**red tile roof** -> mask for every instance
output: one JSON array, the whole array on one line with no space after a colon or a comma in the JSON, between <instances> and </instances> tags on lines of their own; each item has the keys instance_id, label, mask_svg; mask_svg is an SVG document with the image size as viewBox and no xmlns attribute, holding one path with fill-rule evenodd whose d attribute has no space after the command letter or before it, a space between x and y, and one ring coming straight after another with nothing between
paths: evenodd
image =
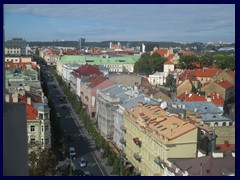
<instances>
[{"instance_id":1,"label":"red tile roof","mask_svg":"<svg viewBox=\"0 0 240 180\"><path fill-rule=\"evenodd\" d=\"M197 55L197 53L192 51L182 51L181 53L184 55Z\"/></svg>"},{"instance_id":2,"label":"red tile roof","mask_svg":"<svg viewBox=\"0 0 240 180\"><path fill-rule=\"evenodd\" d=\"M224 144L217 144L216 146L216 150L221 150L219 151L225 152L230 150L231 151L235 151L235 144L229 144L229 142L228 141L224 141Z\"/></svg>"},{"instance_id":3,"label":"red tile roof","mask_svg":"<svg viewBox=\"0 0 240 180\"><path fill-rule=\"evenodd\" d=\"M192 92L193 93L190 93L186 95L184 94L186 93L182 93L182 94L178 96L178 100L179 99L183 101L207 101L206 96L204 95L200 95L200 96ZM211 100L211 102L218 106L224 106L224 101L223 97L222 97L215 92L214 92L210 94Z\"/></svg>"},{"instance_id":4,"label":"red tile roof","mask_svg":"<svg viewBox=\"0 0 240 180\"><path fill-rule=\"evenodd\" d=\"M155 51L154 52L154 53L158 53L159 54L163 57L165 57L165 55L166 55L168 50L166 49L160 49Z\"/></svg>"},{"instance_id":5,"label":"red tile roof","mask_svg":"<svg viewBox=\"0 0 240 180\"><path fill-rule=\"evenodd\" d=\"M171 60L174 56L174 54L168 54L170 55L166 58L169 60Z\"/></svg>"},{"instance_id":6,"label":"red tile roof","mask_svg":"<svg viewBox=\"0 0 240 180\"><path fill-rule=\"evenodd\" d=\"M107 78L104 77L100 75L95 75L91 77L85 82L90 83L89 86L91 88L93 88L98 85L105 81Z\"/></svg>"},{"instance_id":7,"label":"red tile roof","mask_svg":"<svg viewBox=\"0 0 240 180\"><path fill-rule=\"evenodd\" d=\"M79 75L80 76L88 76L96 74L97 75L102 74L99 70L99 69L92 65L86 64L82 66L77 69L74 70L75 74Z\"/></svg>"},{"instance_id":8,"label":"red tile roof","mask_svg":"<svg viewBox=\"0 0 240 180\"><path fill-rule=\"evenodd\" d=\"M32 106L28 104L26 104L26 110L27 120L33 120L37 118L38 117L38 113L37 109L36 109Z\"/></svg>"},{"instance_id":9,"label":"red tile roof","mask_svg":"<svg viewBox=\"0 0 240 180\"><path fill-rule=\"evenodd\" d=\"M234 87L234 84L233 84L226 80L222 80L218 81L220 80L216 80L213 82L225 89L228 89Z\"/></svg>"},{"instance_id":10,"label":"red tile roof","mask_svg":"<svg viewBox=\"0 0 240 180\"><path fill-rule=\"evenodd\" d=\"M167 61L163 64L170 65L174 65L174 63L169 60Z\"/></svg>"},{"instance_id":11,"label":"red tile roof","mask_svg":"<svg viewBox=\"0 0 240 180\"><path fill-rule=\"evenodd\" d=\"M195 69L196 78L197 77L213 77L218 73L220 73L224 70L220 69L214 69L208 68L210 69Z\"/></svg>"}]
</instances>

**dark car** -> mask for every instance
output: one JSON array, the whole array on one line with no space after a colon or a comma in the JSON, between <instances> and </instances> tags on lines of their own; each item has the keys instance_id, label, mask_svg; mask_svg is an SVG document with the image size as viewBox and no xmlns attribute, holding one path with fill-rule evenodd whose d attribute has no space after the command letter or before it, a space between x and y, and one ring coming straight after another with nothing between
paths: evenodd
<instances>
[{"instance_id":1,"label":"dark car","mask_svg":"<svg viewBox=\"0 0 240 180\"><path fill-rule=\"evenodd\" d=\"M83 176L84 173L82 173L84 172L79 169L75 169L74 171L74 175L77 176Z\"/></svg>"},{"instance_id":2,"label":"dark car","mask_svg":"<svg viewBox=\"0 0 240 180\"><path fill-rule=\"evenodd\" d=\"M88 171L84 171L83 174L83 176L92 176L92 174Z\"/></svg>"},{"instance_id":3,"label":"dark car","mask_svg":"<svg viewBox=\"0 0 240 180\"><path fill-rule=\"evenodd\" d=\"M67 139L68 137L68 141L74 141L74 140L73 136L69 135L68 135Z\"/></svg>"}]
</instances>

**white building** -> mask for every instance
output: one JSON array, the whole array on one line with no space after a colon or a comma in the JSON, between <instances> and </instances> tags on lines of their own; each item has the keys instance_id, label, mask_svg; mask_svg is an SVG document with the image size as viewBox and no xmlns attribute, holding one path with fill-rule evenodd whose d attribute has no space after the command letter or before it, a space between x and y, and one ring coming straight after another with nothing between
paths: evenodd
<instances>
[{"instance_id":1,"label":"white building","mask_svg":"<svg viewBox=\"0 0 240 180\"><path fill-rule=\"evenodd\" d=\"M153 85L164 85L166 83L166 79L169 73L169 72L174 71L174 63L170 61L166 61L164 64L164 72L156 72L148 77L149 82Z\"/></svg>"},{"instance_id":2,"label":"white building","mask_svg":"<svg viewBox=\"0 0 240 180\"><path fill-rule=\"evenodd\" d=\"M78 64L63 64L62 67L62 76L63 80L67 81L68 83L70 80L70 78L71 74L70 76L71 72L75 69L77 69L82 65Z\"/></svg>"}]
</instances>

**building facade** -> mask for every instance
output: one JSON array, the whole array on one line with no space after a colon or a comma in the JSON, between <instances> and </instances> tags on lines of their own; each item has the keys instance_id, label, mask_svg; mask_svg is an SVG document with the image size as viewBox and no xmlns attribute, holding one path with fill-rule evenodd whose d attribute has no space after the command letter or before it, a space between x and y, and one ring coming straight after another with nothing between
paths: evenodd
<instances>
[{"instance_id":1,"label":"building facade","mask_svg":"<svg viewBox=\"0 0 240 180\"><path fill-rule=\"evenodd\" d=\"M132 163L136 170L136 173L140 174L144 176L156 176L163 175L163 169L161 165L162 162L166 162L167 158L191 158L196 157L197 149L197 140L198 128L194 125L184 121L175 116L167 116L165 111L158 106L160 105L154 105L139 103L140 104L136 107L124 113L124 124L125 132L124 140L126 144L124 151L128 160Z\"/></svg>"}]
</instances>

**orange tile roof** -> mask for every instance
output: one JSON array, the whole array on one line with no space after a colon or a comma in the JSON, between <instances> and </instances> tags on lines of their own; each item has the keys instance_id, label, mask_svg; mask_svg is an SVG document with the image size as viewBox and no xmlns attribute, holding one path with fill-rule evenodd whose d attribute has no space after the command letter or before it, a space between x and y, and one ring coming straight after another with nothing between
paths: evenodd
<instances>
[{"instance_id":1,"label":"orange tile roof","mask_svg":"<svg viewBox=\"0 0 240 180\"><path fill-rule=\"evenodd\" d=\"M32 106L28 104L26 104L26 110L27 120L32 120L37 119L38 115L38 113L37 109L36 109Z\"/></svg>"},{"instance_id":2,"label":"orange tile roof","mask_svg":"<svg viewBox=\"0 0 240 180\"><path fill-rule=\"evenodd\" d=\"M224 70L220 69L214 69L208 68L210 69L195 69L195 73L197 77L213 77L218 73L220 73Z\"/></svg>"},{"instance_id":3,"label":"orange tile roof","mask_svg":"<svg viewBox=\"0 0 240 180\"><path fill-rule=\"evenodd\" d=\"M161 109L159 105L153 105L140 103L138 106L126 112L125 114L128 118L130 120L140 127L145 129L145 130L159 141L165 144L171 143L175 143L174 142L173 140L197 128L196 126L188 122L185 122L179 118L175 116L167 116L167 112L162 109ZM167 143L164 138L164 137L165 137L169 138L168 139ZM140 116L143 115L145 116Z\"/></svg>"}]
</instances>

